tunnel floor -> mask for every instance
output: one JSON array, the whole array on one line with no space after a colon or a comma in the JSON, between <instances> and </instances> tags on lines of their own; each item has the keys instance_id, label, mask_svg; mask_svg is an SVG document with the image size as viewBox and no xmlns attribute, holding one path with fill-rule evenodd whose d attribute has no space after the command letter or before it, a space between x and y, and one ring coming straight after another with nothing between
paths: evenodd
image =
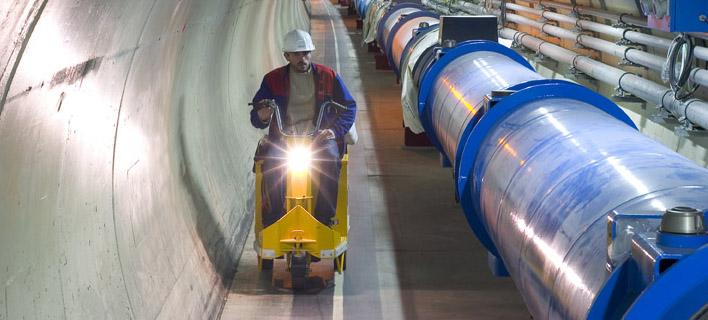
<instances>
[{"instance_id":1,"label":"tunnel floor","mask_svg":"<svg viewBox=\"0 0 708 320\"><path fill-rule=\"evenodd\" d=\"M252 248L254 238L251 232L235 274L231 290L220 319L289 319L293 318L328 319L530 319L529 314L511 279L493 277L487 267L487 252L475 238L455 200L451 169L440 167L439 153L432 148L404 148L399 88L393 71L375 70L374 55L361 45L362 31L356 29L355 15L347 15L347 9L325 0L312 0L311 25L313 38L317 50L313 52L313 61L332 67L338 72L357 101L358 109L356 124L359 137L358 143L350 148L349 173L349 205L351 229L347 254L347 269L343 275L333 275L331 259L314 264L307 291L295 292L291 290L284 260L276 260L273 271L258 272L256 255Z\"/></svg>"}]
</instances>

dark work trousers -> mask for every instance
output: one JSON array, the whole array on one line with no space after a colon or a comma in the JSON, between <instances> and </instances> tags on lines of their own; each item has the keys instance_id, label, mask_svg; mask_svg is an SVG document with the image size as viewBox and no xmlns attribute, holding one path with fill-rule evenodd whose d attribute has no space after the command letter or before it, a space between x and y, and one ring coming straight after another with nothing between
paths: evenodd
<instances>
[{"instance_id":1,"label":"dark work trousers","mask_svg":"<svg viewBox=\"0 0 708 320\"><path fill-rule=\"evenodd\" d=\"M319 172L319 191L314 216L320 222L328 226L332 223L330 219L334 217L336 212L338 187L341 165L341 161L336 140L327 140L311 147L312 153L312 174ZM271 225L285 215L284 202L285 204L287 166L287 153L284 143L269 145L262 167L263 179L263 201L262 220L264 227Z\"/></svg>"}]
</instances>

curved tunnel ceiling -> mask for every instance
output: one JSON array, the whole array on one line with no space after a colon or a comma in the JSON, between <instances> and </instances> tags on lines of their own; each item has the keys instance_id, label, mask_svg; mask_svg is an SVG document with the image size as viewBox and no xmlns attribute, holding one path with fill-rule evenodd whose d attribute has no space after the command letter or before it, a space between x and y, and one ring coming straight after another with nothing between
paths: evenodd
<instances>
[{"instance_id":1,"label":"curved tunnel ceiling","mask_svg":"<svg viewBox=\"0 0 708 320\"><path fill-rule=\"evenodd\" d=\"M218 313L251 223L252 195L251 156L259 133L248 124L246 103L259 84L261 75L284 61L280 55L264 54L279 51L281 35L293 28L309 29L309 19L302 1L230 1L162 0L131 2L100 0L61 1L25 0L0 3L0 36L8 40L0 51L0 91L0 284L0 319L15 319L32 313L39 319L63 314L65 318L206 318Z\"/></svg>"}]
</instances>

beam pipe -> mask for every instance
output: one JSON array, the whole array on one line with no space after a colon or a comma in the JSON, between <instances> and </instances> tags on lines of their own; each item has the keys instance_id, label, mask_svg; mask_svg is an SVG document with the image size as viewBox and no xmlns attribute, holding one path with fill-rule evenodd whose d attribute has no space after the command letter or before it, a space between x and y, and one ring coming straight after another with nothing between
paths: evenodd
<instances>
[{"instance_id":1,"label":"beam pipe","mask_svg":"<svg viewBox=\"0 0 708 320\"><path fill-rule=\"evenodd\" d=\"M429 25L439 24L439 15L429 11L421 11L419 12L415 12L400 19L398 23L393 27L388 37L386 47L391 49L386 51L389 64L395 73L400 77L401 75L401 65L405 48L414 37L421 23L426 23Z\"/></svg>"},{"instance_id":2,"label":"beam pipe","mask_svg":"<svg viewBox=\"0 0 708 320\"><path fill-rule=\"evenodd\" d=\"M645 307L658 305L658 315L666 317L681 309L683 315L695 314L703 307L706 299L679 299L656 301L657 292L665 294L666 281L653 281L642 294L630 297L630 307L614 305L606 302L615 290L623 290L610 280L621 274L603 258L608 252L608 222L612 213L622 215L633 214L637 218L657 216L677 204L708 209L708 171L637 131L631 120L618 106L596 93L575 84L539 79L522 79L530 73L524 63L514 64L513 54L507 56L511 61L497 63L503 53L477 41L450 50L440 49L437 60L423 78L420 88L420 115L431 141L455 163L454 173L461 205L474 232L491 253L501 259L518 287L533 317L543 319L584 319L594 317L651 314ZM536 50L584 70L583 63L589 63L608 80L614 79L621 85L626 77L628 86L642 84L647 86L634 90L648 95L656 89L632 79L632 75L538 39L516 32L508 37L527 46L537 41ZM707 247L671 266L682 270L666 274L679 281L672 294L689 297L705 283L704 262L708 253ZM480 77L490 86L516 91L487 109L484 88L473 82ZM692 285L692 274L700 276L699 285ZM490 80L499 72L505 74L498 78L509 82ZM615 247L629 245L614 241ZM466 119L459 125L452 119ZM514 30L503 28L502 35Z\"/></svg>"},{"instance_id":3,"label":"beam pipe","mask_svg":"<svg viewBox=\"0 0 708 320\"><path fill-rule=\"evenodd\" d=\"M424 29L420 29L417 34L407 45L403 52L401 60L400 76L401 84L401 103L403 110L403 118L405 127L409 128L412 132L418 134L424 132L419 116L418 109L418 86L424 70L432 63L434 50L434 46L438 44L439 32L439 23Z\"/></svg>"},{"instance_id":4,"label":"beam pipe","mask_svg":"<svg viewBox=\"0 0 708 320\"><path fill-rule=\"evenodd\" d=\"M639 132L628 124L628 120L610 116L604 108L612 104L595 94L599 103L589 101L593 95L589 89L567 85L548 85L524 89L499 102L477 125L480 129L489 128L478 143L467 143L472 149L464 149L463 161L468 161L467 156L475 157L470 180L469 197L479 202L478 212L500 256L520 291L533 317L540 319L585 319L611 274L606 267L608 213L619 208L632 208L619 211L623 213L650 212L657 215L678 203L688 203L703 208L708 207L708 171ZM475 140L476 126L469 141ZM693 188L695 192L682 192Z\"/></svg>"},{"instance_id":5,"label":"beam pipe","mask_svg":"<svg viewBox=\"0 0 708 320\"><path fill-rule=\"evenodd\" d=\"M464 135L468 134L465 129L481 116L483 104L479 98L494 90L504 88L518 83L545 79L528 66L524 68L518 68L519 63L503 53L490 51L472 51L451 60L447 55L451 53L455 55L468 48L464 46L456 50L452 50L448 53L444 53L443 58L432 66L440 68L441 64L446 64L435 76L435 80L431 79L435 71L425 75L421 88L425 87L430 83L434 83L429 95L419 96L419 103L425 103L424 111L420 114L424 123L429 123L433 131L440 149L454 164L459 161L458 146Z\"/></svg>"},{"instance_id":6,"label":"beam pipe","mask_svg":"<svg viewBox=\"0 0 708 320\"><path fill-rule=\"evenodd\" d=\"M358 13L359 13L360 17L364 18L366 17L366 13L369 5L372 1L373 0L359 0L355 3L357 4L356 8Z\"/></svg>"},{"instance_id":7,"label":"beam pipe","mask_svg":"<svg viewBox=\"0 0 708 320\"><path fill-rule=\"evenodd\" d=\"M585 319L612 273L606 267L605 257L607 250L607 215L614 210L655 214L680 203L708 209L708 171L637 131L629 117L615 104L586 88L564 81L544 80L513 52L498 44L472 41L439 53L440 57L425 76L420 87L420 116L427 125L426 133L450 159L455 159L455 172L461 204L471 226L484 245L504 262L534 318ZM518 90L489 109L485 108L485 95L496 89Z\"/></svg>"},{"instance_id":8,"label":"beam pipe","mask_svg":"<svg viewBox=\"0 0 708 320\"><path fill-rule=\"evenodd\" d=\"M387 53L389 49L386 47L391 31L394 27L398 23L402 16L412 14L416 12L428 11L420 5L412 3L404 3L393 6L391 6L383 17L379 22L377 32L377 42L383 53Z\"/></svg>"}]
</instances>

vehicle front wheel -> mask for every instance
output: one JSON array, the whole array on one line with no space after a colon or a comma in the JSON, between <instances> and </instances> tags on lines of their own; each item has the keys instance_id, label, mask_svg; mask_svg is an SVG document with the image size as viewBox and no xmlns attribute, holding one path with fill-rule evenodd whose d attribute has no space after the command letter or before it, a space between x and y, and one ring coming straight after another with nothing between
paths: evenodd
<instances>
[{"instance_id":1,"label":"vehicle front wheel","mask_svg":"<svg viewBox=\"0 0 708 320\"><path fill-rule=\"evenodd\" d=\"M303 254L298 256L294 255L292 256L290 269L292 282L292 286L294 290L304 290L306 285L307 273L307 256Z\"/></svg>"},{"instance_id":2,"label":"vehicle front wheel","mask_svg":"<svg viewBox=\"0 0 708 320\"><path fill-rule=\"evenodd\" d=\"M274 260L272 259L261 259L262 266L262 270L272 270L273 268Z\"/></svg>"}]
</instances>

